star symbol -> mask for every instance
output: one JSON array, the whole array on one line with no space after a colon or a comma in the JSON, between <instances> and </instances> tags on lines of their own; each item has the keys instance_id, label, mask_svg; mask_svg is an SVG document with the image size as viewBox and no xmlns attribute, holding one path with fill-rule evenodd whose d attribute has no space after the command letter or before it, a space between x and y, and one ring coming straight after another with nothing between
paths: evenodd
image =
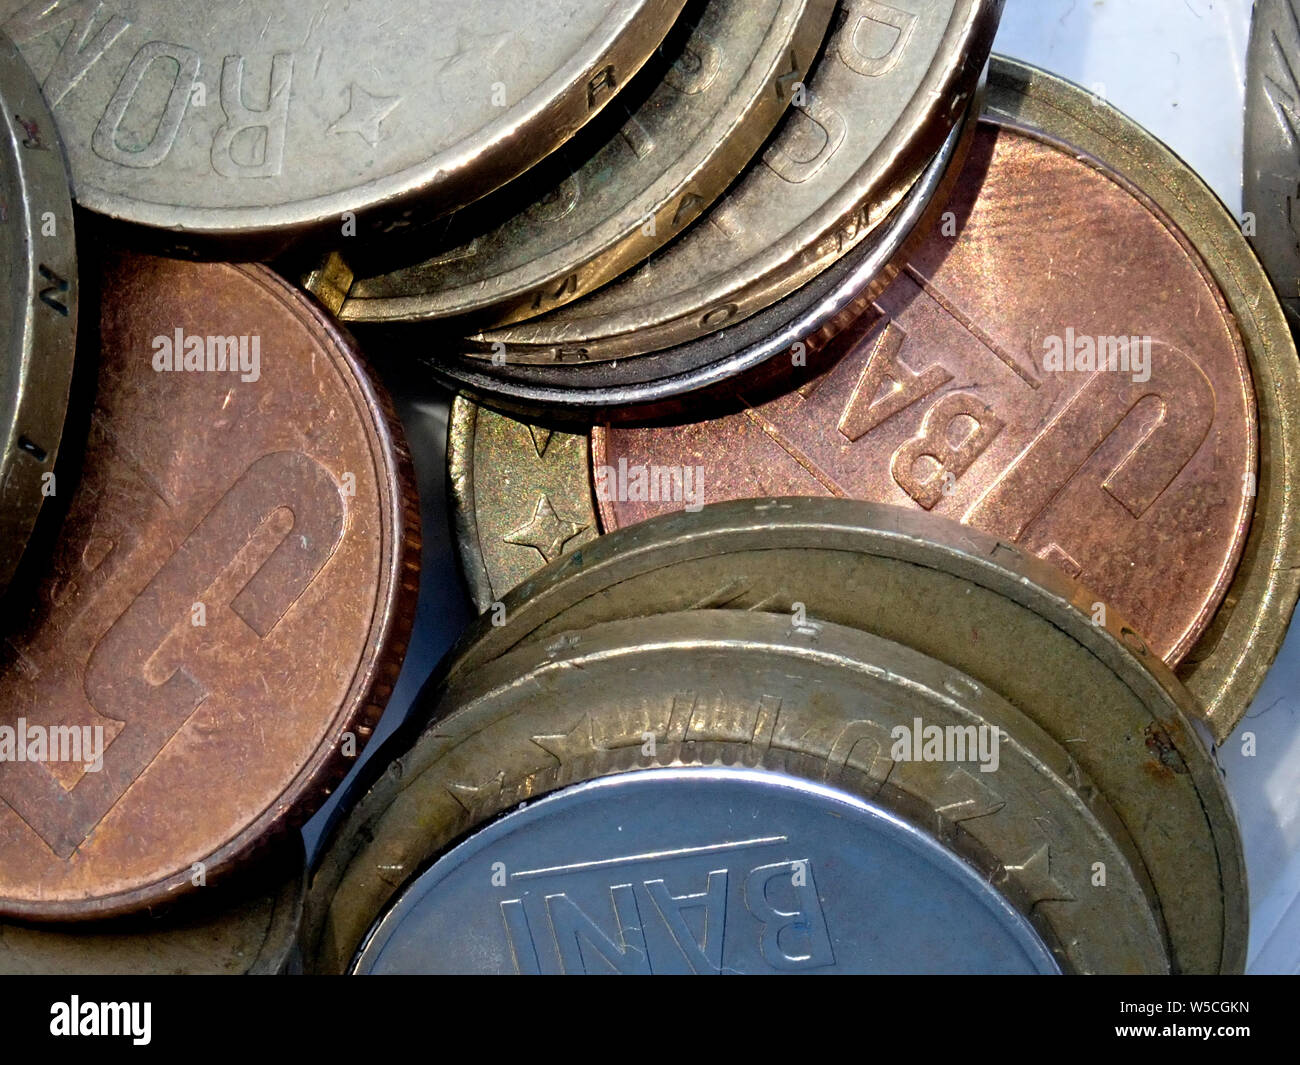
<instances>
[{"instance_id":1,"label":"star symbol","mask_svg":"<svg viewBox=\"0 0 1300 1065\"><path fill-rule=\"evenodd\" d=\"M534 515L528 522L504 536L504 542L535 548L548 562L561 554L564 544L587 528L587 524L579 524L559 517L547 495L543 493L538 500Z\"/></svg>"},{"instance_id":2,"label":"star symbol","mask_svg":"<svg viewBox=\"0 0 1300 1065\"><path fill-rule=\"evenodd\" d=\"M354 133L361 137L373 148L382 138L381 124L401 103L401 96L384 97L371 94L354 83L348 88L349 108L326 131L330 134Z\"/></svg>"}]
</instances>

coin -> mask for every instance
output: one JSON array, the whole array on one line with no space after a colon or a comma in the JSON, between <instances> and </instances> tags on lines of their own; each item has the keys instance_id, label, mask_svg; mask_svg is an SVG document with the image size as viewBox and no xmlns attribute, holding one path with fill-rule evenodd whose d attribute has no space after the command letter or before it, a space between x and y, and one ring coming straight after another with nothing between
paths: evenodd
<instances>
[{"instance_id":1,"label":"coin","mask_svg":"<svg viewBox=\"0 0 1300 1065\"><path fill-rule=\"evenodd\" d=\"M1292 345L1248 251L1209 191L1132 123L1057 80L999 59L994 66L985 131L951 203L953 240L940 227L910 259L904 276L835 342L840 361L815 379L791 382L779 397L706 422L594 429L590 467L569 447L532 461L517 430L497 425L483 445L534 469L492 513L481 511L473 535L461 537L472 584L499 594L545 560L499 544L504 533L523 527L540 492L566 501L565 520L598 530L625 525L689 500L606 498L595 512L589 504L592 469L614 475L609 489L641 476L696 470L694 500L826 493L923 507L1019 541L1114 603L1166 662L1177 664L1220 742L1235 728L1273 657L1295 603L1292 461L1300 396ZM1152 338L1145 372L1044 371L1047 342L1084 338L1103 345L1120 335ZM1067 230L1070 286L1053 282ZM479 447L453 435L453 455ZM455 497L464 510L473 486Z\"/></svg>"},{"instance_id":2,"label":"coin","mask_svg":"<svg viewBox=\"0 0 1300 1065\"><path fill-rule=\"evenodd\" d=\"M1300 326L1300 213L1296 202L1300 195L1300 25L1300 14L1292 0L1255 0L1247 59L1243 203L1247 216L1247 231L1274 285L1293 327Z\"/></svg>"},{"instance_id":3,"label":"coin","mask_svg":"<svg viewBox=\"0 0 1300 1065\"><path fill-rule=\"evenodd\" d=\"M1001 11L1001 0L844 0L840 22L811 77L803 104L784 124L776 140L691 232L628 276L581 301L539 319L473 336L463 349L486 357L503 350L507 363L549 363L616 359L674 347L738 322L792 292L856 246L903 197L965 111L988 55Z\"/></svg>"},{"instance_id":4,"label":"coin","mask_svg":"<svg viewBox=\"0 0 1300 1065\"><path fill-rule=\"evenodd\" d=\"M65 162L57 131L33 77L12 43L0 35L0 201L5 207L0 229L0 271L8 298L0 309L0 335L6 340L0 359L0 594L11 581L46 499L57 489L53 471L64 429L75 352L78 294L73 216Z\"/></svg>"},{"instance_id":5,"label":"coin","mask_svg":"<svg viewBox=\"0 0 1300 1065\"><path fill-rule=\"evenodd\" d=\"M1256 403L1259 461L1258 482L1245 488L1253 493L1253 514L1242 558L1210 627L1179 666L1179 675L1200 704L1217 740L1222 743L1241 719L1279 650L1300 593L1300 522L1295 511L1300 494L1300 364L1286 320L1239 226L1205 184L1168 149L1123 116L1074 85L1010 60L990 75L990 108L998 117L1059 138L1132 180L1199 252L1234 319L1250 361Z\"/></svg>"},{"instance_id":6,"label":"coin","mask_svg":"<svg viewBox=\"0 0 1300 1065\"><path fill-rule=\"evenodd\" d=\"M260 975L288 972L297 964L297 938L302 916L306 868L301 839L292 839L289 846L257 872L257 881L240 885L239 893L220 892L200 909L190 907L160 916L147 914L54 928L24 924L0 924L0 973L11 975Z\"/></svg>"},{"instance_id":7,"label":"coin","mask_svg":"<svg viewBox=\"0 0 1300 1065\"><path fill-rule=\"evenodd\" d=\"M1244 963L1247 908L1240 844L1218 771L1190 722L1197 709L1194 700L1116 612L1054 567L1006 542L920 511L833 498L724 502L619 529L550 564L504 597L501 609L479 618L446 668L447 683L456 683L514 647L609 620L689 609L758 609L855 627L908 646L950 665L997 692L1063 746L1104 793L1134 840L1161 903L1176 972L1238 970Z\"/></svg>"},{"instance_id":8,"label":"coin","mask_svg":"<svg viewBox=\"0 0 1300 1065\"><path fill-rule=\"evenodd\" d=\"M1122 612L1163 660L1176 665L1205 630L1233 577L1249 527L1257 478L1255 407L1249 362L1234 323L1203 261L1169 221L1125 184L1070 149L1004 126L985 126L948 209L962 222L955 238L938 229L910 258L903 274L836 343L845 352L830 370L773 400L695 425L595 428L590 440L602 529L617 528L682 506L667 493L626 499L627 471L694 469L697 496L719 498L826 494L922 508L1013 540L1079 579ZM1076 343L1095 344L1086 369L1074 369ZM1052 364L1052 339L1070 352L1071 363Z\"/></svg>"},{"instance_id":9,"label":"coin","mask_svg":"<svg viewBox=\"0 0 1300 1065\"><path fill-rule=\"evenodd\" d=\"M659 44L682 6L681 0L626 0L465 3L461 0L353 0L345 5L316 0L288 5L270 0L219 6L163 0L109 0L96 4L0 0L0 27L17 41L39 77L70 154L76 198L81 205L114 218L168 230L185 242L216 238L262 238L269 249L312 227L346 226L350 215L382 210L386 224L401 224L403 212L421 198L442 211L454 209L504 183L547 155L604 106Z\"/></svg>"},{"instance_id":10,"label":"coin","mask_svg":"<svg viewBox=\"0 0 1300 1065\"><path fill-rule=\"evenodd\" d=\"M709 0L690 5L668 40L609 111L555 154L561 157L523 178L506 202L454 221L435 254L416 264L356 278L339 313L346 320L391 321L472 317L480 326L527 318L568 302L614 278L683 231L722 192L767 137L798 93L835 8L834 0Z\"/></svg>"},{"instance_id":11,"label":"coin","mask_svg":"<svg viewBox=\"0 0 1300 1065\"><path fill-rule=\"evenodd\" d=\"M943 191L955 176L970 141L974 123L963 121L893 213L851 252L793 294L735 326L671 349L623 361L557 366L498 366L449 354L435 340L411 331L421 327L386 328L368 336L372 343L404 351L442 382L511 410L573 419L598 413L603 417L622 420L665 416L732 393L732 379L741 372L767 373L774 367L807 356L856 315L856 301L867 301L892 278L892 265L917 232L924 233L946 202Z\"/></svg>"},{"instance_id":12,"label":"coin","mask_svg":"<svg viewBox=\"0 0 1300 1065\"><path fill-rule=\"evenodd\" d=\"M377 720L402 660L413 611L418 567L418 521L400 431L349 342L306 297L265 268L109 254L102 267L99 377L89 443L48 573L23 613L10 621L0 667L0 914L36 921L99 918L134 912L215 884L317 808L350 765Z\"/></svg>"},{"instance_id":13,"label":"coin","mask_svg":"<svg viewBox=\"0 0 1300 1065\"><path fill-rule=\"evenodd\" d=\"M438 697L430 728L361 802L328 851L313 885L306 953L325 969L346 965L367 925L392 898L356 962L360 971L600 971L602 959L622 971L1050 971L1166 971L1163 933L1123 847L1102 824L1114 818L1062 749L992 692L930 658L853 629L811 623L793 630L787 617L733 611L695 611L604 624L515 650ZM930 727L984 730L989 755L999 728L997 765L963 753L959 764L914 761L897 753L896 733L922 720ZM795 926L761 935L766 909L752 891L800 868L806 874ZM611 883L616 900L619 952L569 949L566 918L592 914L583 927L606 928ZM672 936L672 898L688 887L711 914L708 935ZM812 924L822 950L764 947L770 935L792 948ZM1116 875L1104 893L1089 885L1096 860ZM625 919L634 900L645 919L638 932ZM401 878L435 862L395 896Z\"/></svg>"}]
</instances>

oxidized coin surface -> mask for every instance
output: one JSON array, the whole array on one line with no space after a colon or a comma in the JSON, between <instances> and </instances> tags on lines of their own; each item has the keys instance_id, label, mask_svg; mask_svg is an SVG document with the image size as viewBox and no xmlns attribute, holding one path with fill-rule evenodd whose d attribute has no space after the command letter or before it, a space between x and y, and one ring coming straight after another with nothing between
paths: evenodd
<instances>
[{"instance_id":1,"label":"oxidized coin surface","mask_svg":"<svg viewBox=\"0 0 1300 1065\"><path fill-rule=\"evenodd\" d=\"M1276 288L1280 300L1294 328L1300 326L1300 7L1295 0L1255 0L1247 62L1243 207L1251 218L1251 240Z\"/></svg>"},{"instance_id":2,"label":"oxidized coin surface","mask_svg":"<svg viewBox=\"0 0 1300 1065\"><path fill-rule=\"evenodd\" d=\"M557 158L496 196L506 220L496 223L490 200L452 220L434 255L417 264L358 277L339 311L344 319L388 321L472 316L478 326L531 317L580 297L620 274L683 231L736 176L773 129L798 93L835 9L834 0L698 0L688 7L670 37L606 115L556 152Z\"/></svg>"},{"instance_id":3,"label":"oxidized coin surface","mask_svg":"<svg viewBox=\"0 0 1300 1065\"><path fill-rule=\"evenodd\" d=\"M1166 971L1166 946L1145 885L1134 871L1131 842L1066 752L991 691L931 658L853 629L742 611L693 611L603 624L515 650L438 696L433 726L366 796L333 843L314 885L308 950L323 969L346 964L358 938L404 876L417 873L467 826L487 826L410 883L371 934L357 966L364 971L699 971L1044 971ZM945 763L916 759L898 747L896 732L917 727L959 730L974 742ZM571 944L574 919L636 949L598 952ZM709 911L708 931L686 939L676 906L688 898ZM1094 860L1117 876L1104 893L1089 886ZM506 872L488 891L470 873L489 867ZM507 811L580 780L589 782L529 805L522 819ZM780 932L765 899L794 919ZM436 933L451 924L461 928L453 943ZM633 927L631 905L647 919Z\"/></svg>"},{"instance_id":4,"label":"oxidized coin surface","mask_svg":"<svg viewBox=\"0 0 1300 1065\"><path fill-rule=\"evenodd\" d=\"M99 380L84 467L55 546L50 570L23 616L7 620L0 688L0 914L33 919L89 919L144 909L212 883L311 813L348 768L379 716L402 658L413 609L418 563L418 519L399 433L348 342L307 297L261 266L201 265L134 255L109 255L103 268Z\"/></svg>"},{"instance_id":5,"label":"oxidized coin surface","mask_svg":"<svg viewBox=\"0 0 1300 1065\"><path fill-rule=\"evenodd\" d=\"M268 0L216 5L178 0L0 0L0 27L17 41L39 77L69 152L77 201L109 216L192 235L233 236L272 232L280 236L323 223L344 224L344 213L398 207L424 196L438 209L451 210L492 190L545 156L605 105L659 44L682 6L681 0L372 0L283 2Z\"/></svg>"},{"instance_id":6,"label":"oxidized coin surface","mask_svg":"<svg viewBox=\"0 0 1300 1065\"><path fill-rule=\"evenodd\" d=\"M526 643L549 644L562 634L606 621L692 609L762 610L862 629L925 653L991 688L1063 746L1104 794L1132 838L1156 892L1168 933L1175 972L1239 971L1245 959L1247 904L1241 846L1219 771L1193 727L1194 700L1127 624L1085 587L1005 541L920 511L839 498L722 502L693 513L670 514L615 531L552 563L502 599L502 609L478 619L445 669L447 683L463 682L510 649Z\"/></svg>"},{"instance_id":7,"label":"oxidized coin surface","mask_svg":"<svg viewBox=\"0 0 1300 1065\"><path fill-rule=\"evenodd\" d=\"M986 62L1001 11L1001 0L844 0L837 27L809 81L806 94L766 151L688 234L636 270L589 297L539 319L476 335L465 344L466 353L489 357L503 348L506 363L562 363L616 359L671 347L737 323L793 291L859 244L901 199L966 110Z\"/></svg>"},{"instance_id":8,"label":"oxidized coin surface","mask_svg":"<svg viewBox=\"0 0 1300 1065\"><path fill-rule=\"evenodd\" d=\"M144 914L58 927L0 922L0 975L268 975L291 971L296 963L295 948L302 917L306 871L302 840L290 838L282 851L256 871L256 880L242 885L237 893L213 890L213 898L196 900L199 905L161 916Z\"/></svg>"},{"instance_id":9,"label":"oxidized coin surface","mask_svg":"<svg viewBox=\"0 0 1300 1065\"><path fill-rule=\"evenodd\" d=\"M1257 475L1255 407L1249 362L1233 319L1198 252L1149 201L1105 169L1067 149L1012 129L984 126L949 205L955 237L942 226L911 257L901 277L834 344L844 354L828 371L773 400L697 425L593 430L591 459L602 527L609 530L708 499L825 494L921 508L1007 538L1056 565L1114 605L1167 663L1177 663L1206 629L1235 572L1249 527ZM648 484L674 469L693 473L692 499L674 501L671 485Z\"/></svg>"},{"instance_id":10,"label":"oxidized coin surface","mask_svg":"<svg viewBox=\"0 0 1300 1065\"><path fill-rule=\"evenodd\" d=\"M0 35L0 253L0 286L7 297L0 304L0 482L0 595L11 580L52 485L51 480L64 429L76 344L78 292L72 206L66 166L58 134L35 81L13 44Z\"/></svg>"}]
</instances>

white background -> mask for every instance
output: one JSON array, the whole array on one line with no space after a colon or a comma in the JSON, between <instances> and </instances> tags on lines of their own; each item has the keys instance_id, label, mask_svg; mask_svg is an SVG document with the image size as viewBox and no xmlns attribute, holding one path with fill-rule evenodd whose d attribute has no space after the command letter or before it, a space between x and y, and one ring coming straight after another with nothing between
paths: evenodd
<instances>
[{"instance_id":1,"label":"white background","mask_svg":"<svg viewBox=\"0 0 1300 1065\"><path fill-rule=\"evenodd\" d=\"M1196 169L1235 214L1241 215L1244 72L1252 0L1008 0L995 50L1041 66L1090 88L1160 137ZM1255 973L1300 973L1300 702L1296 697L1300 660L1300 628L1296 626L1243 724L1218 753L1241 824L1250 881L1252 925L1248 971ZM1255 734L1257 755L1243 757L1243 735Z\"/></svg>"}]
</instances>

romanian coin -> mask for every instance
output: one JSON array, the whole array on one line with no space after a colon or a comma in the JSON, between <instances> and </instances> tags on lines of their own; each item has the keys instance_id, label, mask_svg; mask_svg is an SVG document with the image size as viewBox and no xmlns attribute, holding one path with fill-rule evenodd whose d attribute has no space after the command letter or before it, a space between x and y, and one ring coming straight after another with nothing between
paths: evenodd
<instances>
[{"instance_id":1,"label":"romanian coin","mask_svg":"<svg viewBox=\"0 0 1300 1065\"><path fill-rule=\"evenodd\" d=\"M1259 454L1257 477L1243 477L1244 491L1254 503L1249 532L1239 563L1208 629L1179 665L1179 675L1201 706L1217 741L1223 741L1241 719L1280 649L1300 592L1300 361L1283 313L1238 224L1204 183L1175 155L1139 127L1080 88L1015 61L1005 60L990 75L989 109L995 117L1063 141L1129 180L1155 205L1198 252L1218 288L1247 353L1255 398ZM1232 397L1217 392L1214 402L1224 404ZM1180 421L1195 415L1189 410L1178 413ZM1122 494L1122 478L1110 482ZM1163 415L1170 425L1174 414Z\"/></svg>"},{"instance_id":2,"label":"romanian coin","mask_svg":"<svg viewBox=\"0 0 1300 1065\"><path fill-rule=\"evenodd\" d=\"M75 353L78 295L73 217L66 166L58 134L35 81L12 43L0 35L0 204L4 204L0 237L0 272L7 297L0 309L0 335L5 339L0 358L0 594L12 578L46 499L56 490L53 471L64 428Z\"/></svg>"},{"instance_id":3,"label":"romanian coin","mask_svg":"<svg viewBox=\"0 0 1300 1065\"><path fill-rule=\"evenodd\" d=\"M725 397L733 391L733 378L746 370L758 374L804 359L856 316L858 302L867 303L893 277L893 265L914 235L927 232L946 203L944 192L960 171L959 164L973 138L974 122L963 121L893 213L851 252L793 294L734 326L673 348L633 359L561 366L497 365L448 354L435 338L430 344L411 332L412 327L382 329L374 342L409 352L443 382L508 409L534 414L540 412L570 419L595 415L612 419L658 418L674 411L694 409L714 396Z\"/></svg>"},{"instance_id":4,"label":"romanian coin","mask_svg":"<svg viewBox=\"0 0 1300 1065\"><path fill-rule=\"evenodd\" d=\"M297 964L297 938L301 924L306 870L301 839L292 838L283 852L257 870L257 879L234 892L217 892L214 899L202 899L203 907L191 906L160 915L145 914L55 928L0 922L0 975L266 975L291 971Z\"/></svg>"},{"instance_id":5,"label":"romanian coin","mask_svg":"<svg viewBox=\"0 0 1300 1065\"><path fill-rule=\"evenodd\" d=\"M614 278L680 233L718 196L755 153L797 96L835 8L835 0L700 0L688 6L678 26L613 107L555 154L556 158L501 193L499 206L487 201L453 221L434 255L417 264L357 278L339 312L343 319L392 321L470 316L479 326L530 317L568 302Z\"/></svg>"},{"instance_id":6,"label":"romanian coin","mask_svg":"<svg viewBox=\"0 0 1300 1065\"><path fill-rule=\"evenodd\" d=\"M487 510L470 483L457 496L466 566L482 607L556 553L537 533L572 528L571 542L660 513L723 498L826 494L925 508L1017 542L1081 580L1119 610L1168 664L1178 665L1220 741L1235 727L1271 661L1295 603L1293 462L1300 395L1293 348L1250 254L1211 195L1135 127L1061 82L998 61L988 101L1001 117L987 119L952 199L953 236L940 227L910 257L901 277L836 338L828 359L772 399L764 396L710 421L594 429L589 467L578 446L529 454L529 431L490 414L483 442L452 432L452 457L488 448L473 472L498 461L530 471ZM1105 164L1075 147L1075 136L1090 136L1090 153L1110 146ZM1070 248L1069 286L1056 281L1065 240ZM1069 132L1068 147L1047 135Z\"/></svg>"},{"instance_id":7,"label":"romanian coin","mask_svg":"<svg viewBox=\"0 0 1300 1065\"><path fill-rule=\"evenodd\" d=\"M307 954L320 969L344 968L381 907L387 908L356 961L358 971L683 972L1168 971L1164 937L1126 833L1065 751L993 693L931 658L856 630L739 611L695 611L605 624L518 649L441 695L432 712L436 723L366 795L332 844L315 878ZM954 740L925 759L908 735L915 729ZM1091 885L1096 861L1115 875L1104 892ZM436 858L431 867L393 897L403 878ZM683 911L703 906L704 930ZM477 835L447 851L468 829Z\"/></svg>"},{"instance_id":8,"label":"romanian coin","mask_svg":"<svg viewBox=\"0 0 1300 1065\"><path fill-rule=\"evenodd\" d=\"M968 107L989 52L1003 4L998 0L844 0L839 23L809 81L808 90L772 145L693 229L662 254L600 292L540 319L474 336L465 348L486 357L503 350L506 363L550 363L615 359L675 347L737 322L791 293L861 242L912 186Z\"/></svg>"},{"instance_id":9,"label":"romanian coin","mask_svg":"<svg viewBox=\"0 0 1300 1065\"><path fill-rule=\"evenodd\" d=\"M30 920L85 920L144 910L221 880L315 810L351 765L382 710L406 647L418 574L418 520L400 431L345 338L310 300L267 269L111 254L102 265L99 378L83 471L70 499L48 573L20 616L10 619L0 669L0 914Z\"/></svg>"},{"instance_id":10,"label":"romanian coin","mask_svg":"<svg viewBox=\"0 0 1300 1065\"><path fill-rule=\"evenodd\" d=\"M1294 328L1300 326L1300 79L1300 12L1294 0L1255 0L1247 62L1243 204L1248 216L1247 232L1278 292L1278 296Z\"/></svg>"},{"instance_id":11,"label":"romanian coin","mask_svg":"<svg viewBox=\"0 0 1300 1065\"><path fill-rule=\"evenodd\" d=\"M292 4L263 0L224 6L162 0L109 0L93 4L63 0L0 0L0 28L16 40L38 75L70 155L75 197L81 205L109 216L170 231L179 239L258 238L282 243L308 228L345 225L363 212L380 210L388 223L421 198L442 212L460 207L521 173L562 143L605 105L660 43L682 6L681 0L475 0L353 0L345 4L316 0Z\"/></svg>"},{"instance_id":12,"label":"romanian coin","mask_svg":"<svg viewBox=\"0 0 1300 1065\"><path fill-rule=\"evenodd\" d=\"M1172 947L1173 969L1183 972L1238 970L1244 963L1247 908L1240 844L1219 772L1191 721L1198 708L1189 694L1114 610L1056 568L1004 541L920 511L833 498L727 502L657 518L610 533L547 566L503 598L501 608L479 619L447 668L448 683L456 683L521 643L542 641L604 621L691 609L764 610L859 628L916 649L969 675L998 693L1062 745L1103 792L1129 831L1157 893Z\"/></svg>"}]
</instances>

